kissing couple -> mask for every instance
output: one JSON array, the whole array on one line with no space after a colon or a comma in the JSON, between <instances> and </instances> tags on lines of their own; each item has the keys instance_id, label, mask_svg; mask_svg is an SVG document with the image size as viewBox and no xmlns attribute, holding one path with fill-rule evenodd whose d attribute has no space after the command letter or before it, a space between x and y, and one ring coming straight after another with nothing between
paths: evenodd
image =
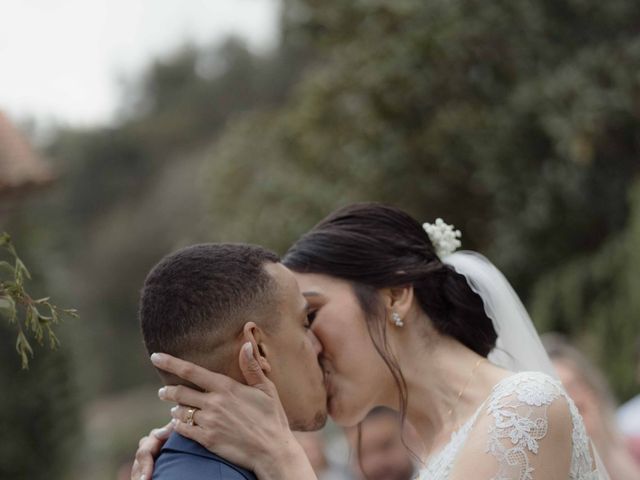
<instances>
[{"instance_id":1,"label":"kissing couple","mask_svg":"<svg viewBox=\"0 0 640 480\"><path fill-rule=\"evenodd\" d=\"M553 479L592 480L608 478L587 435L580 414L558 380L528 314L504 276L479 253L457 250L461 233L439 219L423 225L402 210L377 203L359 203L335 211L295 242L282 259L262 247L239 244L209 244L187 247L164 258L149 272L140 299L140 320L145 343L165 385L159 392L160 399L174 403L172 424L141 439L131 480L218 479L304 480L317 478L291 430L320 430L329 415L339 426L357 426L374 407L383 406L396 410L402 422L410 422L422 444L412 453L419 461L419 480L530 480Z\"/></svg>"}]
</instances>

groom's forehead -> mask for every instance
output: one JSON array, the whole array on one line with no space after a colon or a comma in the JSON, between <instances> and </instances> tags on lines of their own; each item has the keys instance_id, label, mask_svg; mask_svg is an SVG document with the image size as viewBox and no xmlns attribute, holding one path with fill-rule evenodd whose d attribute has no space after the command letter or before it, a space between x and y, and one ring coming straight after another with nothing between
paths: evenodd
<instances>
[{"instance_id":1,"label":"groom's forehead","mask_svg":"<svg viewBox=\"0 0 640 480\"><path fill-rule=\"evenodd\" d=\"M274 263L266 266L266 269L276 283L277 286L276 290L281 302L291 305L295 305L296 308L301 310L306 309L307 303L301 292L296 278L292 271L282 264L280 263Z\"/></svg>"}]
</instances>

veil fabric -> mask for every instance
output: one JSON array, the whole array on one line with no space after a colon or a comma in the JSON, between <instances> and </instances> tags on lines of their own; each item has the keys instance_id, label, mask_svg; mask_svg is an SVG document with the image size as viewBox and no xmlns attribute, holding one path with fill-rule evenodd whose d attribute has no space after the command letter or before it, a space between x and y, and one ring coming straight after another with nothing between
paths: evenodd
<instances>
[{"instance_id":1,"label":"veil fabric","mask_svg":"<svg viewBox=\"0 0 640 480\"><path fill-rule=\"evenodd\" d=\"M527 312L518 296L502 273L487 259L479 253L471 251L459 251L444 257L442 261L454 268L457 273L462 274L473 291L480 296L483 301L485 312L492 322L498 336L494 350L489 354L488 359L494 364L514 372L529 371L537 371L545 373L557 379L558 377L553 365ZM595 448L592 443L593 454L600 480L610 480L607 472Z\"/></svg>"},{"instance_id":2,"label":"veil fabric","mask_svg":"<svg viewBox=\"0 0 640 480\"><path fill-rule=\"evenodd\" d=\"M453 267L456 272L465 276L470 287L483 300L485 312L492 322L498 336L496 346L488 357L491 362L513 372L528 371L541 371L557 379L555 370L542 344L539 336L527 312L516 293L502 273L487 259L479 253L468 251L460 251L445 257L442 262Z\"/></svg>"}]
</instances>

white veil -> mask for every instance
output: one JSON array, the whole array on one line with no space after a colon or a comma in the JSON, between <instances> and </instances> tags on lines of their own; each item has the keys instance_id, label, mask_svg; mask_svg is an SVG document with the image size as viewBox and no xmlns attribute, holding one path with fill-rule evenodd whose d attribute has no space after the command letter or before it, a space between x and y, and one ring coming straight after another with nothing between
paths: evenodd
<instances>
[{"instance_id":1,"label":"white veil","mask_svg":"<svg viewBox=\"0 0 640 480\"><path fill-rule=\"evenodd\" d=\"M472 251L459 251L443 258L443 262L452 266L456 272L465 276L472 290L482 298L487 316L491 318L498 337L496 347L488 357L491 362L513 372L526 371L540 371L557 378L555 370L543 346L535 328L527 312L516 293L502 273L488 260L480 254Z\"/></svg>"},{"instance_id":2,"label":"white veil","mask_svg":"<svg viewBox=\"0 0 640 480\"><path fill-rule=\"evenodd\" d=\"M452 266L456 272L465 276L472 290L480 296L483 301L486 314L492 321L498 336L495 349L489 354L489 360L493 363L514 372L525 371L540 371L557 378L553 365L527 312L516 293L502 273L488 260L483 256L473 251L460 251L446 256L442 259L443 263ZM593 448L596 463L601 480L607 480L609 477L594 447Z\"/></svg>"}]
</instances>

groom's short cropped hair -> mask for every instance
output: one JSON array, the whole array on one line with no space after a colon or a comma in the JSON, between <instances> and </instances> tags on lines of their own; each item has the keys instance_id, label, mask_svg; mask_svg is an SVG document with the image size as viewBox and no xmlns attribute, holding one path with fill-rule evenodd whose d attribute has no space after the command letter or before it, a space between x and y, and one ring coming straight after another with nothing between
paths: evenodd
<instances>
[{"instance_id":1,"label":"groom's short cropped hair","mask_svg":"<svg viewBox=\"0 0 640 480\"><path fill-rule=\"evenodd\" d=\"M246 321L254 321L266 328L277 318L277 283L263 267L270 262L280 262L275 253L258 246L243 244L202 244L184 248L166 256L148 274L141 292L139 314L143 337L149 353L160 352L191 360L214 354L241 332Z\"/></svg>"}]
</instances>

